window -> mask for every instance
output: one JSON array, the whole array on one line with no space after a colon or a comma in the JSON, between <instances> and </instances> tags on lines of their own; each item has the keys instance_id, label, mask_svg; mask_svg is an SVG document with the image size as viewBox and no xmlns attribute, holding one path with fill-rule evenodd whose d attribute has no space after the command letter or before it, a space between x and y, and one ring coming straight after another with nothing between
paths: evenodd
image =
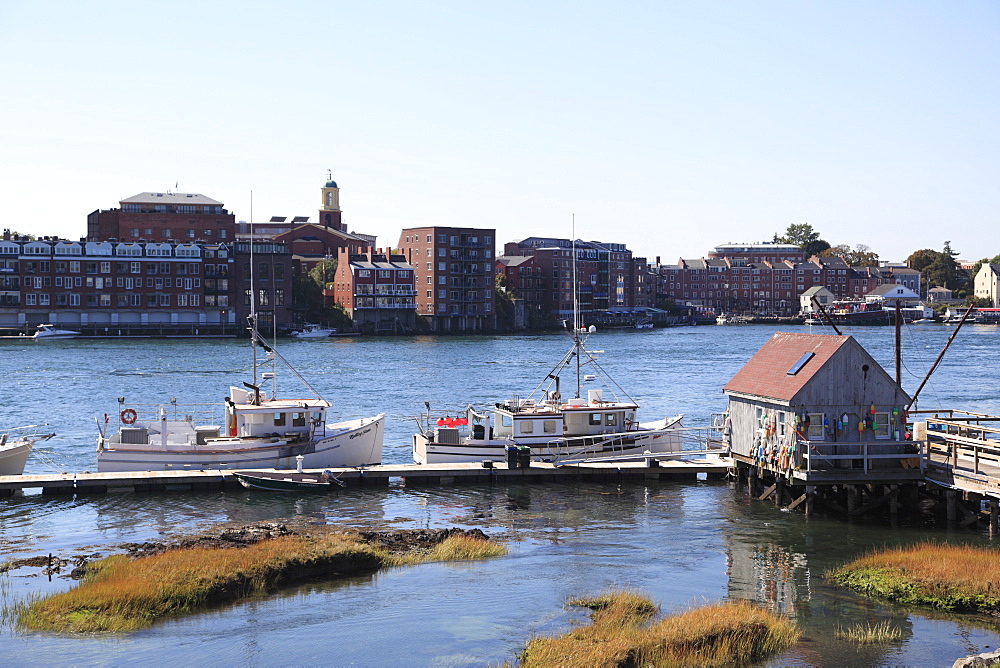
<instances>
[{"instance_id":1,"label":"window","mask_svg":"<svg viewBox=\"0 0 1000 668\"><path fill-rule=\"evenodd\" d=\"M525 434L529 434L533 433L533 421L529 420L523 420L519 422L519 429L520 433Z\"/></svg>"},{"instance_id":2,"label":"window","mask_svg":"<svg viewBox=\"0 0 1000 668\"><path fill-rule=\"evenodd\" d=\"M544 420L543 423L543 432L546 434L552 434L556 433L556 420Z\"/></svg>"},{"instance_id":3,"label":"window","mask_svg":"<svg viewBox=\"0 0 1000 668\"><path fill-rule=\"evenodd\" d=\"M806 438L810 440L825 440L824 414L820 413L811 413L807 415L808 428L807 429Z\"/></svg>"},{"instance_id":4,"label":"window","mask_svg":"<svg viewBox=\"0 0 1000 668\"><path fill-rule=\"evenodd\" d=\"M610 413L605 415L605 426L617 426L617 415L613 413Z\"/></svg>"},{"instance_id":5,"label":"window","mask_svg":"<svg viewBox=\"0 0 1000 668\"><path fill-rule=\"evenodd\" d=\"M602 423L602 413L591 413L589 416L589 424L592 426L600 426Z\"/></svg>"},{"instance_id":6,"label":"window","mask_svg":"<svg viewBox=\"0 0 1000 668\"><path fill-rule=\"evenodd\" d=\"M875 422L874 429L875 437L878 439L889 439L892 435L892 431L890 428L890 413L886 412L877 412L874 416Z\"/></svg>"}]
</instances>

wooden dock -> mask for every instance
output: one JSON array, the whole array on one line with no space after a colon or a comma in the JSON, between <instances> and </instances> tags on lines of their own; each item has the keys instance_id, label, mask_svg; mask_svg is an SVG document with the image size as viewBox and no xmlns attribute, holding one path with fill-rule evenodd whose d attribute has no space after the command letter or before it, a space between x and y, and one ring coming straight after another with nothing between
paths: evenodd
<instances>
[{"instance_id":1,"label":"wooden dock","mask_svg":"<svg viewBox=\"0 0 1000 668\"><path fill-rule=\"evenodd\" d=\"M729 474L730 462L717 456L680 461L599 462L560 466L534 461L529 468L509 468L505 463L494 463L489 469L481 463L380 465L361 468L327 468L349 487L385 487L395 478L405 485L507 484L575 481L606 482L655 480L693 481L703 477L707 479L722 479ZM10 496L19 490L40 489L44 495L101 494L117 491L148 492L242 489L230 470L172 470L160 471L109 473L71 473L11 476L0 476L0 496ZM324 470L305 470L302 475L311 474L313 478ZM296 472L290 471L288 475L294 479Z\"/></svg>"}]
</instances>

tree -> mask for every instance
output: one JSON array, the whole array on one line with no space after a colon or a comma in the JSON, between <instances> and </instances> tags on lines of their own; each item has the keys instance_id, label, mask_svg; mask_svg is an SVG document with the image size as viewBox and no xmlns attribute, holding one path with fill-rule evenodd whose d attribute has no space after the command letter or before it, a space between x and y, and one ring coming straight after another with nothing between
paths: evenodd
<instances>
[{"instance_id":1,"label":"tree","mask_svg":"<svg viewBox=\"0 0 1000 668\"><path fill-rule=\"evenodd\" d=\"M805 252L808 257L819 254L830 248L830 244L820 238L820 234L808 223L797 224L793 223L788 226L783 237L776 238L779 242L797 245Z\"/></svg>"},{"instance_id":2,"label":"tree","mask_svg":"<svg viewBox=\"0 0 1000 668\"><path fill-rule=\"evenodd\" d=\"M943 251L935 251L931 249L924 249L916 251L907 258L907 264L911 268L922 272L922 282L924 291L929 288L939 286L954 290L961 288L968 282L968 278L961 269L956 259L959 254L951 249L950 241L945 241Z\"/></svg>"},{"instance_id":3,"label":"tree","mask_svg":"<svg viewBox=\"0 0 1000 668\"><path fill-rule=\"evenodd\" d=\"M343 308L338 305L326 306L323 291L328 284L334 281L337 268L337 260L326 260L319 263L306 274L296 277L293 289L293 303L303 311L303 317L309 321L318 322L340 329L350 329L354 326L350 317Z\"/></svg>"},{"instance_id":4,"label":"tree","mask_svg":"<svg viewBox=\"0 0 1000 668\"><path fill-rule=\"evenodd\" d=\"M853 250L846 244L839 244L824 251L819 255L841 257L849 266L858 267L877 266L879 262L879 255L871 250L870 247L864 244L857 244Z\"/></svg>"}]
</instances>

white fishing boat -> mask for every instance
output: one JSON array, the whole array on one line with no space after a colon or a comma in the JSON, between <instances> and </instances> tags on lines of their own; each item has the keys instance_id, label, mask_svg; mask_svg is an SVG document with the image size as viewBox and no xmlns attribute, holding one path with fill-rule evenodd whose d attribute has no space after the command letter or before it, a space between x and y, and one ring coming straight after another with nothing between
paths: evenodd
<instances>
[{"instance_id":1,"label":"white fishing boat","mask_svg":"<svg viewBox=\"0 0 1000 668\"><path fill-rule=\"evenodd\" d=\"M60 329L51 324L39 324L32 338L35 340L43 340L47 341L54 340L62 340L75 338L81 334L77 331Z\"/></svg>"},{"instance_id":2,"label":"white fishing boat","mask_svg":"<svg viewBox=\"0 0 1000 668\"><path fill-rule=\"evenodd\" d=\"M429 405L418 432L412 436L413 460L419 464L495 461L512 461L515 448L534 460L562 463L601 459L643 458L650 455L680 452L682 445L682 414L651 423L640 423L637 416L638 404L603 372L595 356L599 351L588 351L585 345L588 335L597 328L581 328L577 321L565 327L572 339L572 346L543 380L526 398L515 397L495 404L491 412L480 413L470 406L457 417L431 418ZM563 398L560 373L569 368L576 368L575 391L572 397ZM585 380L603 381L605 388L580 391ZM576 297L574 293L574 321L579 319Z\"/></svg>"},{"instance_id":3,"label":"white fishing boat","mask_svg":"<svg viewBox=\"0 0 1000 668\"><path fill-rule=\"evenodd\" d=\"M253 379L242 388L231 387L222 405L182 405L174 399L165 405L133 404L120 397L115 424L105 414L103 425L99 424L97 455L99 472L205 469L292 469L297 467L297 456L302 455L301 464L307 468L358 467L381 463L385 414L332 423L327 413L332 404L320 396L257 332L254 315L250 316L250 330L253 352ZM307 399L279 398L276 393L277 361L281 361L314 396ZM273 371L258 374L257 346L264 349ZM271 380L270 393L261 386Z\"/></svg>"},{"instance_id":4,"label":"white fishing boat","mask_svg":"<svg viewBox=\"0 0 1000 668\"><path fill-rule=\"evenodd\" d=\"M51 438L54 434L45 434L38 431L46 425L27 425L10 429L0 430L0 476L13 475L21 475L35 443Z\"/></svg>"},{"instance_id":5,"label":"white fishing boat","mask_svg":"<svg viewBox=\"0 0 1000 668\"><path fill-rule=\"evenodd\" d=\"M329 337L337 333L337 329L322 327L317 324L303 324L297 329L292 331L289 335L296 338L322 338Z\"/></svg>"}]
</instances>

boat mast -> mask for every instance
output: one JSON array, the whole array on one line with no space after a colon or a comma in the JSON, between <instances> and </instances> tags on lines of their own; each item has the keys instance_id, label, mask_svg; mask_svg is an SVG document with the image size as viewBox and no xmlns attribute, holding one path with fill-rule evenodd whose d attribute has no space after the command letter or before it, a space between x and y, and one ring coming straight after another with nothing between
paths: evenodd
<instances>
[{"instance_id":1,"label":"boat mast","mask_svg":"<svg viewBox=\"0 0 1000 668\"><path fill-rule=\"evenodd\" d=\"M249 326L252 350L252 385L257 386L257 369L258 365L257 354L257 317L255 305L256 296L255 292L254 271L254 239L253 200L252 189L250 192L250 221L249 225L250 233L250 300L250 305ZM259 398L259 391L257 395Z\"/></svg>"},{"instance_id":2,"label":"boat mast","mask_svg":"<svg viewBox=\"0 0 1000 668\"><path fill-rule=\"evenodd\" d=\"M573 337L576 361L576 389L575 398L580 398L581 386L581 359L582 345L580 335L579 308L578 294L579 284L577 273L577 259L575 227L575 212L572 216L572 265L573 287L573 308L574 312L573 323Z\"/></svg>"}]
</instances>

